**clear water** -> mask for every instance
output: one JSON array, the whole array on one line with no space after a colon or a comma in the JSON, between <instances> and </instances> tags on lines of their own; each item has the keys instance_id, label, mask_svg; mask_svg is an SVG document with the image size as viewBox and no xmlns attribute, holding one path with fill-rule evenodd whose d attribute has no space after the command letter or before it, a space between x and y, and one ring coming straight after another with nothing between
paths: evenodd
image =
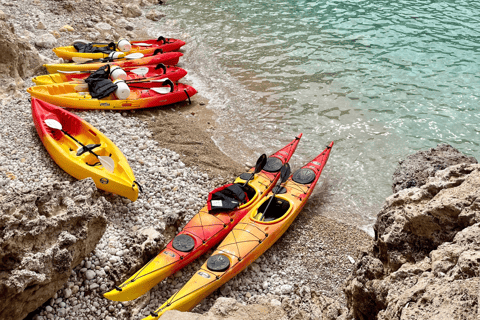
<instances>
[{"instance_id":1,"label":"clear water","mask_svg":"<svg viewBox=\"0 0 480 320\"><path fill-rule=\"evenodd\" d=\"M189 73L200 93L210 99L210 107L220 114L214 139L225 152L243 161L252 160L252 152L271 152L289 141L299 132L305 134L293 162L297 167L319 153L329 141L334 140L335 144L326 171L329 184L329 204L335 218L364 227L371 225L386 196L391 195L391 177L399 160L418 150L434 147L439 143L449 143L468 155L479 156L478 100L480 93L479 71L480 67L480 3L473 1L441 1L401 0L396 2L376 0L307 1L239 0L226 1L176 0L163 7L168 17L162 24L174 25L189 42L185 49Z\"/></svg>"}]
</instances>

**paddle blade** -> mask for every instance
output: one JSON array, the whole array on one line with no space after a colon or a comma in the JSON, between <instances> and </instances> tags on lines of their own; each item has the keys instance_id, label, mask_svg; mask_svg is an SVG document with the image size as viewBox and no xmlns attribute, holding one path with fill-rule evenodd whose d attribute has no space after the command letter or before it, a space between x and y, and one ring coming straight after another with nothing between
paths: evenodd
<instances>
[{"instance_id":1,"label":"paddle blade","mask_svg":"<svg viewBox=\"0 0 480 320\"><path fill-rule=\"evenodd\" d=\"M281 178L280 176L281 182L279 183L284 183L289 177L291 173L291 169L289 163L285 163L282 168L281 171Z\"/></svg>"},{"instance_id":2,"label":"paddle blade","mask_svg":"<svg viewBox=\"0 0 480 320\"><path fill-rule=\"evenodd\" d=\"M106 170L112 173L114 172L115 164L112 158L111 157L103 156L98 156L98 158L100 162Z\"/></svg>"},{"instance_id":3,"label":"paddle blade","mask_svg":"<svg viewBox=\"0 0 480 320\"><path fill-rule=\"evenodd\" d=\"M170 88L164 87L159 87L155 88L151 88L150 90L152 90L156 92L161 94L165 94L170 93Z\"/></svg>"},{"instance_id":4,"label":"paddle blade","mask_svg":"<svg viewBox=\"0 0 480 320\"><path fill-rule=\"evenodd\" d=\"M78 39L74 41L73 44L74 45L78 43L79 44L85 44L87 45L92 42L87 40L82 39Z\"/></svg>"},{"instance_id":5,"label":"paddle blade","mask_svg":"<svg viewBox=\"0 0 480 320\"><path fill-rule=\"evenodd\" d=\"M80 84L74 87L74 88L77 92L82 91L88 90L88 84L84 83L82 84Z\"/></svg>"},{"instance_id":6,"label":"paddle blade","mask_svg":"<svg viewBox=\"0 0 480 320\"><path fill-rule=\"evenodd\" d=\"M89 58L77 57L72 57L72 60L76 63L83 63L88 61L92 61L94 59Z\"/></svg>"},{"instance_id":7,"label":"paddle blade","mask_svg":"<svg viewBox=\"0 0 480 320\"><path fill-rule=\"evenodd\" d=\"M137 52L138 53L133 53L126 56L124 58L131 60L132 59L136 59L143 58L144 56L144 54Z\"/></svg>"},{"instance_id":8,"label":"paddle blade","mask_svg":"<svg viewBox=\"0 0 480 320\"><path fill-rule=\"evenodd\" d=\"M45 119L44 122L48 127L58 130L62 130L63 127L62 127L61 123L53 119Z\"/></svg>"},{"instance_id":9,"label":"paddle blade","mask_svg":"<svg viewBox=\"0 0 480 320\"><path fill-rule=\"evenodd\" d=\"M258 173L259 172L263 169L267 162L267 158L266 154L262 154L258 159L256 163L254 173Z\"/></svg>"},{"instance_id":10,"label":"paddle blade","mask_svg":"<svg viewBox=\"0 0 480 320\"><path fill-rule=\"evenodd\" d=\"M152 44L142 43L133 43L134 46L148 47L153 45Z\"/></svg>"},{"instance_id":11,"label":"paddle blade","mask_svg":"<svg viewBox=\"0 0 480 320\"><path fill-rule=\"evenodd\" d=\"M130 71L131 72L138 75L143 76L147 74L149 70L149 68L145 67L141 67Z\"/></svg>"}]
</instances>

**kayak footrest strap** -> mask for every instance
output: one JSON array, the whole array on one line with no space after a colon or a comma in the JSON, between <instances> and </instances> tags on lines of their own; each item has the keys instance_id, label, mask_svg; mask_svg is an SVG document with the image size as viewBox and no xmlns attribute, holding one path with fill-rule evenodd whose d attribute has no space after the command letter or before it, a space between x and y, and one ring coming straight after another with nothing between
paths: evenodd
<instances>
[{"instance_id":1,"label":"kayak footrest strap","mask_svg":"<svg viewBox=\"0 0 480 320\"><path fill-rule=\"evenodd\" d=\"M190 104L191 104L191 100L189 95L186 89L184 89L185 94L186 93L189 103Z\"/></svg>"}]
</instances>

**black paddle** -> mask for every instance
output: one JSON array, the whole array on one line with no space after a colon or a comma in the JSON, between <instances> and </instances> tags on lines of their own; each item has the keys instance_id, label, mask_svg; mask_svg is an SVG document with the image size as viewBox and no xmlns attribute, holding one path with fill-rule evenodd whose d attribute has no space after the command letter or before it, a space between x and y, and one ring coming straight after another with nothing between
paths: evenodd
<instances>
[{"instance_id":1,"label":"black paddle","mask_svg":"<svg viewBox=\"0 0 480 320\"><path fill-rule=\"evenodd\" d=\"M263 221L266 211L267 213L268 208L272 202L275 197L275 196L281 189L281 185L285 182L286 182L290 175L291 171L289 163L286 163L282 166L281 171L281 175L279 183L277 183L277 186L273 193L273 195L270 199L269 202L263 212L261 217L260 217L259 221Z\"/></svg>"},{"instance_id":2,"label":"black paddle","mask_svg":"<svg viewBox=\"0 0 480 320\"><path fill-rule=\"evenodd\" d=\"M254 175L258 173L263 169L267 162L267 156L264 154L262 154L258 159L256 163L254 172L252 173L248 179L244 184L243 187L245 187L248 183L254 176Z\"/></svg>"},{"instance_id":3,"label":"black paddle","mask_svg":"<svg viewBox=\"0 0 480 320\"><path fill-rule=\"evenodd\" d=\"M62 126L61 123L53 119L47 119L43 121L47 126L54 129L59 130L83 147L84 149L92 154L97 157L100 162L106 170L113 173L115 165L113 159L110 157L104 156L100 156L98 155L94 152L87 146L86 146L80 142L75 138L65 131L64 131Z\"/></svg>"}]
</instances>

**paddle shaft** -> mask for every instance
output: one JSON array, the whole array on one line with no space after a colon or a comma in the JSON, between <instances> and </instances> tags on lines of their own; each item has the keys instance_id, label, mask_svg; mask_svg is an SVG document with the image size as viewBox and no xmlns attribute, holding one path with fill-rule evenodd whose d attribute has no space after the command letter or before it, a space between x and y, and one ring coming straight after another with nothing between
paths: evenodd
<instances>
[{"instance_id":1,"label":"paddle shaft","mask_svg":"<svg viewBox=\"0 0 480 320\"><path fill-rule=\"evenodd\" d=\"M76 142L84 148L89 152L98 158L100 157L93 151L89 149L91 148L89 148L83 144L71 135L62 129L61 130L62 132Z\"/></svg>"}]
</instances>

